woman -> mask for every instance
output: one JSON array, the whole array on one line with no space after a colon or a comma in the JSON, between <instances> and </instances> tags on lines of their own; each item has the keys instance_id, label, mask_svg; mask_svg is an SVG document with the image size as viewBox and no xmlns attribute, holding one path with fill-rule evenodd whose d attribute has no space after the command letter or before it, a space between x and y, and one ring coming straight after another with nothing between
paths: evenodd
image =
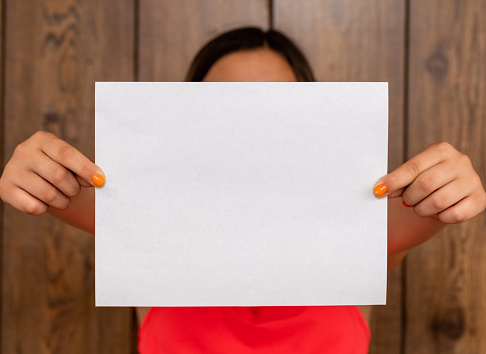
<instances>
[{"instance_id":1,"label":"woman","mask_svg":"<svg viewBox=\"0 0 486 354\"><path fill-rule=\"evenodd\" d=\"M365 318L369 317L369 308L350 306L316 307L257 307L169 308L137 309L142 322L139 334L139 349L141 353L207 352L212 353L315 353L367 353L370 335ZM447 224L466 221L484 211L486 204L486 194L470 160L447 143L438 143L429 147L370 187L378 198L389 197L388 264L389 270L399 264L407 250L424 242ZM102 186L105 182L103 171L78 151L50 133L38 132L17 147L0 180L0 196L4 202L32 215L40 215L47 212L70 224L94 233L94 189L81 187ZM314 81L312 72L304 56L288 38L275 31L264 32L255 28L245 28L226 33L209 42L197 55L188 73L186 81Z\"/></svg>"}]
</instances>

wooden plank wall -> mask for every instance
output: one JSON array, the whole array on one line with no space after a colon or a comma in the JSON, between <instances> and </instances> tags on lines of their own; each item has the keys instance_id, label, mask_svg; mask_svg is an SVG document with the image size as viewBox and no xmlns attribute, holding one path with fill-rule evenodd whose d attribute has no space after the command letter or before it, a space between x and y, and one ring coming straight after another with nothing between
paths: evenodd
<instances>
[{"instance_id":1,"label":"wooden plank wall","mask_svg":"<svg viewBox=\"0 0 486 354\"><path fill-rule=\"evenodd\" d=\"M408 155L414 155L425 146L437 141L448 141L461 151L468 154L485 183L486 170L486 3L482 1L465 0L467 1L412 0L410 10L409 79L408 122L409 126ZM484 215L462 225L448 227L442 234L410 253L406 266L406 290L405 353L486 353L486 219Z\"/></svg>"},{"instance_id":2,"label":"wooden plank wall","mask_svg":"<svg viewBox=\"0 0 486 354\"><path fill-rule=\"evenodd\" d=\"M4 51L5 19L5 4L3 0L0 3L0 165L3 169L4 164L3 161L4 133L3 135L4 129L4 78L5 74L4 69L4 57L5 49ZM2 284L3 264L3 241L3 231L4 227L3 222L3 204L0 200L0 284ZM2 302L0 297L0 349L2 346L2 339L1 332L3 316L2 315Z\"/></svg>"},{"instance_id":3,"label":"wooden plank wall","mask_svg":"<svg viewBox=\"0 0 486 354\"><path fill-rule=\"evenodd\" d=\"M250 25L267 28L270 8L267 0L214 0L208 1L202 0L169 1L149 0L140 2L140 18L139 65L140 81L183 81L190 62L198 50L206 41L220 33L232 28Z\"/></svg>"},{"instance_id":4,"label":"wooden plank wall","mask_svg":"<svg viewBox=\"0 0 486 354\"><path fill-rule=\"evenodd\" d=\"M0 9L0 125L0 158L5 163L18 143L40 129L53 131L93 159L94 81L181 81L196 50L208 39L224 30L245 25L281 29L297 42L308 56L320 81L388 81L390 86L390 170L434 141L446 140L470 155L482 178L486 176L485 140L486 136L486 9L482 0L451 1L379 0L364 2L349 0L183 0L121 0L113 1L3 0ZM46 217L29 217L5 205L0 229L3 246L0 261L2 290L0 352L6 353L132 353L136 351L136 325L132 309L98 309L94 307L93 237ZM442 235L410 253L404 265L389 275L388 305L375 309L372 319L373 338L370 352L375 354L432 353L486 353L486 309L483 292L486 269L486 222L483 216L464 225L449 227Z\"/></svg>"},{"instance_id":5,"label":"wooden plank wall","mask_svg":"<svg viewBox=\"0 0 486 354\"><path fill-rule=\"evenodd\" d=\"M111 2L92 0L82 1L27 1L7 0L5 8L5 76L3 77L5 93L3 147L5 160L10 157L16 145L38 130L52 131L78 148L90 157L94 159L94 81L99 80L133 80L134 35L134 5L132 0L119 0ZM134 341L132 331L134 318L132 309L94 309L94 238L46 216L36 218L22 214L6 206L3 215L3 248L1 353L132 353Z\"/></svg>"}]
</instances>

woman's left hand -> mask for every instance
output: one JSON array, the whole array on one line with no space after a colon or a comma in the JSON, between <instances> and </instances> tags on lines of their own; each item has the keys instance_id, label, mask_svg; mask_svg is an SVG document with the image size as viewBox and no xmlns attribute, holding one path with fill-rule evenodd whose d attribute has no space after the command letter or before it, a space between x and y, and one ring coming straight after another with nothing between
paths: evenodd
<instances>
[{"instance_id":1,"label":"woman's left hand","mask_svg":"<svg viewBox=\"0 0 486 354\"><path fill-rule=\"evenodd\" d=\"M469 157L461 153L448 143L443 142L432 145L387 175L383 177L375 184L374 191L375 196L393 198L402 197L404 206L412 207L417 215L421 217L431 217L447 224L460 223L466 221L483 212L486 207L486 194L479 177L473 167Z\"/></svg>"}]
</instances>

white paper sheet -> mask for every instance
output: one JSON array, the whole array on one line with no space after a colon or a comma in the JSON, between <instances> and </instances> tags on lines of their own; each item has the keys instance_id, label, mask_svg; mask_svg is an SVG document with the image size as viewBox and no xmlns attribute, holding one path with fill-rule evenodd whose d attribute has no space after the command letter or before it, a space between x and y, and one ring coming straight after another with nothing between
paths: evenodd
<instances>
[{"instance_id":1,"label":"white paper sheet","mask_svg":"<svg viewBox=\"0 0 486 354\"><path fill-rule=\"evenodd\" d=\"M372 194L373 185L387 170L388 83L96 83L96 163L106 172L107 184L96 192L96 305L101 306L239 306L384 304L386 297L386 200L376 200Z\"/></svg>"}]
</instances>

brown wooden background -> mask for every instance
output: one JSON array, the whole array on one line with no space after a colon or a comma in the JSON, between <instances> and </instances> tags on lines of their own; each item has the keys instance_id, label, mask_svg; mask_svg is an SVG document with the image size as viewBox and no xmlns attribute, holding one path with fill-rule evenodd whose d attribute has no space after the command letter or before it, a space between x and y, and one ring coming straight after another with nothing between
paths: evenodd
<instances>
[{"instance_id":1,"label":"brown wooden background","mask_svg":"<svg viewBox=\"0 0 486 354\"><path fill-rule=\"evenodd\" d=\"M310 59L320 81L390 81L390 170L435 141L446 140L470 156L483 181L486 173L486 1L482 0L297 0L2 0L0 8L0 124L0 158L3 165L11 155L16 145L38 130L51 130L94 159L94 81L181 81L192 55L207 40L221 31L244 25L254 25L282 30L299 43ZM2 291L0 305L1 353L136 353L136 322L132 308L94 308L94 238L48 217L30 217L0 204L2 249L0 262ZM483 215L463 225L450 227L440 235L410 253L403 265L389 275L388 306L375 309L372 320L373 338L370 353L486 353L486 219Z\"/></svg>"}]
</instances>

